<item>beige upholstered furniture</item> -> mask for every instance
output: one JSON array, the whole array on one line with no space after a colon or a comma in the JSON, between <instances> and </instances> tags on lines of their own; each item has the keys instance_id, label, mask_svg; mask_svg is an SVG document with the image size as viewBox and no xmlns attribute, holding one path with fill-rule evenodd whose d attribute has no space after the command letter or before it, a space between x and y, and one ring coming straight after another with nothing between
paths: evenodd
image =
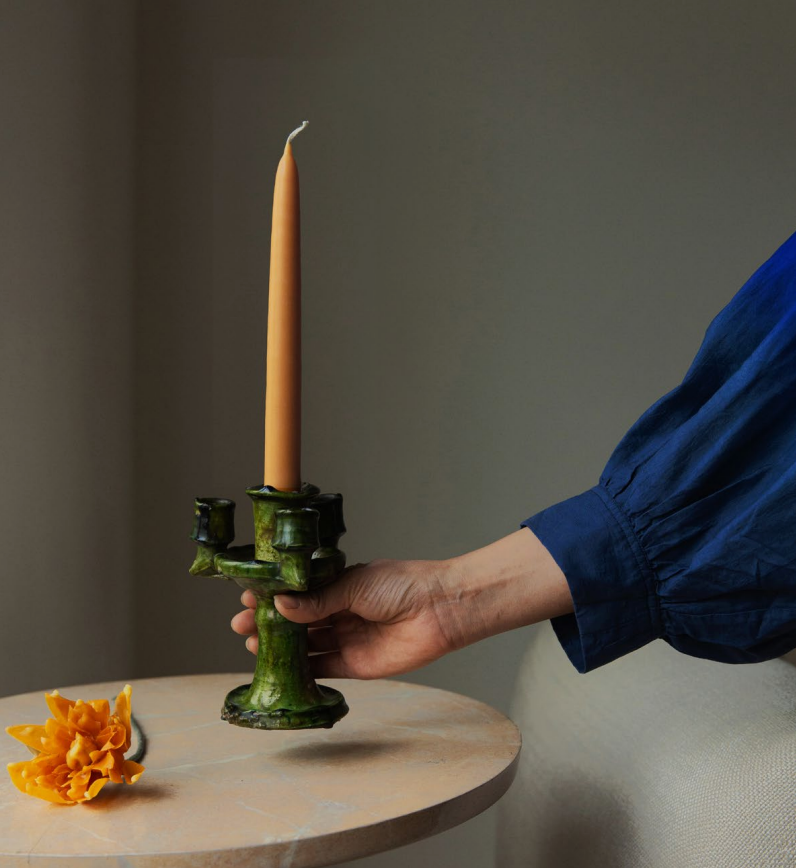
<instances>
[{"instance_id":1,"label":"beige upholstered furniture","mask_svg":"<svg viewBox=\"0 0 796 868\"><path fill-rule=\"evenodd\" d=\"M498 865L502 868L770 868L796 865L796 668L784 659L748 666L733 666L689 658L659 641L589 674L578 675L560 648L548 623L537 628L520 670L512 715L524 735L517 781L501 802Z\"/></svg>"}]
</instances>

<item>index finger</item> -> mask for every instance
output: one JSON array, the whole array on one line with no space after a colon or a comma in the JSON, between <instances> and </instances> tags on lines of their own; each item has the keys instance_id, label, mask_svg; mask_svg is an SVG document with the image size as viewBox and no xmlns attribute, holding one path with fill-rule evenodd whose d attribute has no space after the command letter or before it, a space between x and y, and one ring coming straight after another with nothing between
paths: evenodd
<instances>
[{"instance_id":1,"label":"index finger","mask_svg":"<svg viewBox=\"0 0 796 868\"><path fill-rule=\"evenodd\" d=\"M241 603L246 607L250 609L256 608L257 603L257 599L252 591L248 589L245 589L241 596ZM331 617L326 617L317 621L308 623L307 627L326 627L333 626L333 622Z\"/></svg>"}]
</instances>

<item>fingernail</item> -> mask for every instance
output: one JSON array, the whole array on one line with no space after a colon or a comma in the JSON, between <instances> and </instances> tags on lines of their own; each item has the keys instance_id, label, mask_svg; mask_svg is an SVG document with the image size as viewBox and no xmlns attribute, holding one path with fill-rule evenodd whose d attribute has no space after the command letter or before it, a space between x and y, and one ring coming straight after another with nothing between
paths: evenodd
<instances>
[{"instance_id":1,"label":"fingernail","mask_svg":"<svg viewBox=\"0 0 796 868\"><path fill-rule=\"evenodd\" d=\"M295 609L300 607L300 601L296 596L288 594L275 595L275 601L278 602L281 607L287 609Z\"/></svg>"}]
</instances>

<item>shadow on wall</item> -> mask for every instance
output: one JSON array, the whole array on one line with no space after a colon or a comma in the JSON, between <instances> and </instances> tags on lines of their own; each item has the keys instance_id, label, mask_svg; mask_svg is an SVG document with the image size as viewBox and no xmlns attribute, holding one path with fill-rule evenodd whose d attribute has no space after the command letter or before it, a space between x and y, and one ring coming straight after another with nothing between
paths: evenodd
<instances>
[{"instance_id":1,"label":"shadow on wall","mask_svg":"<svg viewBox=\"0 0 796 868\"><path fill-rule=\"evenodd\" d=\"M0 623L0 695L123 676L132 670L132 373L134 66L135 36L133 4L114 0L101 4L77 0L68 4L4 4L0 32L0 103L4 129L0 152L5 171L2 184L3 254L1 258L0 376L0 476L3 486L0 523L13 543L4 550ZM54 653L54 641L68 653Z\"/></svg>"}]
</instances>

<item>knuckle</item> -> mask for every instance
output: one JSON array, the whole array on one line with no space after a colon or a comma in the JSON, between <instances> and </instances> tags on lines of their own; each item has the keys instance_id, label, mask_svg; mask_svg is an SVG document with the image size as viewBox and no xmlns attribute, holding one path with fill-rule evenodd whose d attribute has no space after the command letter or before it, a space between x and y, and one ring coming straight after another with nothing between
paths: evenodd
<instances>
[{"instance_id":1,"label":"knuckle","mask_svg":"<svg viewBox=\"0 0 796 868\"><path fill-rule=\"evenodd\" d=\"M303 599L302 603L306 602L307 608L315 612L319 612L323 610L324 598L322 592L318 591L313 591L303 595Z\"/></svg>"}]
</instances>

